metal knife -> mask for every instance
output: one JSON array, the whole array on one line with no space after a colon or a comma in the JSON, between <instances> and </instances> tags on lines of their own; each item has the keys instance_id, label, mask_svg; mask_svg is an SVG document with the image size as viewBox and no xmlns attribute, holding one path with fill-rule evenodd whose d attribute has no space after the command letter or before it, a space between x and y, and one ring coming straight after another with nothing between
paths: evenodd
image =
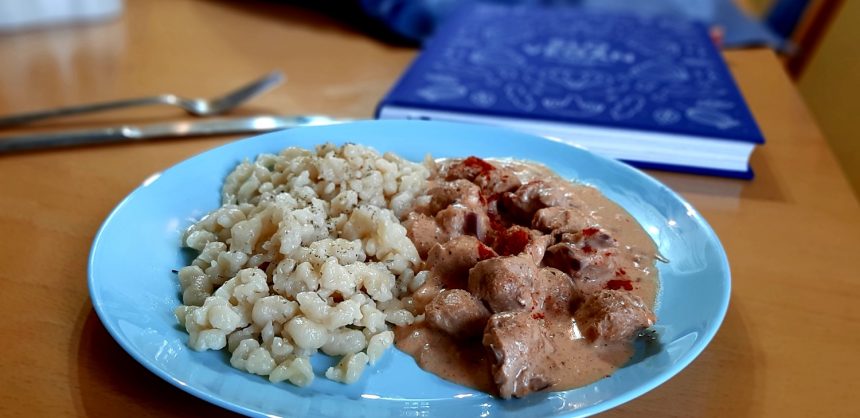
<instances>
[{"instance_id":1,"label":"metal knife","mask_svg":"<svg viewBox=\"0 0 860 418\"><path fill-rule=\"evenodd\" d=\"M49 148L131 141L140 141L157 138L165 138L220 135L267 132L301 126L325 125L345 122L346 120L317 115L303 115L299 116L260 116L171 122L141 125L125 125L81 130L6 136L0 136L0 153L4 153Z\"/></svg>"}]
</instances>

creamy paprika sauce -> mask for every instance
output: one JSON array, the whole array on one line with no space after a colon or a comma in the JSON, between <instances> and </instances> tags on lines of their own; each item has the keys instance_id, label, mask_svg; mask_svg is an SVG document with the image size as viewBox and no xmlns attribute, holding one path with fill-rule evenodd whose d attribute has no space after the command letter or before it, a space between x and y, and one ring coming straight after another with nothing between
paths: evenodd
<instances>
[{"instance_id":1,"label":"creamy paprika sauce","mask_svg":"<svg viewBox=\"0 0 860 418\"><path fill-rule=\"evenodd\" d=\"M653 311L658 291L658 273L654 263L659 257L654 243L640 225L622 208L602 195L597 189L568 182L540 164L507 160L491 160L493 166L506 168L514 173L523 185L536 178L564 188L565 199L584 213L591 228L599 226L618 242L616 246L608 250L594 249L593 251L612 251L613 270L605 273L613 276L591 281L587 277L576 282L578 292L594 292L600 290L589 286L626 292L641 299L648 308ZM531 314L550 343L550 347L529 363L552 384L546 390L558 391L583 386L610 375L629 360L633 354L633 338L620 341L587 338L573 313L535 311ZM447 380L493 394L500 393L492 371L495 354L483 344L480 335L467 339L458 339L434 327L426 321L418 321L411 326L396 327L396 347L412 356L420 367ZM444 175L445 167L464 160L439 160L440 170ZM589 234L589 227L580 231L580 236Z\"/></svg>"}]
</instances>

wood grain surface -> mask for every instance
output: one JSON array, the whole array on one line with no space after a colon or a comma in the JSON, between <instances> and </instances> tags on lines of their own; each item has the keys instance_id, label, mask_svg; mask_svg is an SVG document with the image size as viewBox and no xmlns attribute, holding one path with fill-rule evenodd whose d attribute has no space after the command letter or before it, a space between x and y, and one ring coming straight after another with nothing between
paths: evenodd
<instances>
[{"instance_id":1,"label":"wood grain surface","mask_svg":"<svg viewBox=\"0 0 860 418\"><path fill-rule=\"evenodd\" d=\"M757 178L750 182L659 172L649 172L687 198L713 226L727 250L733 273L732 301L725 322L711 345L686 370L653 391L604 415L612 417L754 417L859 416L860 290L860 208L813 119L774 55L765 49L727 52L725 56L769 142L752 156ZM236 137L215 137L37 152L0 156L0 388L0 416L208 416L231 415L169 385L138 364L109 337L90 305L86 282L87 256L97 228L115 205L151 174ZM323 15L279 3L250 1L128 0L122 18L108 23L0 35L0 114L163 92L209 97L273 69L282 69L290 79L285 85L242 108L236 113L318 113L346 117L371 117L374 106L418 51L387 45ZM155 108L76 118L5 131L10 133L189 118L175 108Z\"/></svg>"}]
</instances>

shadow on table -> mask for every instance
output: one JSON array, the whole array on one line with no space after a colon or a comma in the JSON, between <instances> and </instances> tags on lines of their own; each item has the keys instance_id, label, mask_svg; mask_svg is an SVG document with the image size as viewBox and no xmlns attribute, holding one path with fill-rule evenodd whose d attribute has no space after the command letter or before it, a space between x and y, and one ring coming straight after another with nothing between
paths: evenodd
<instances>
[{"instance_id":1,"label":"shadow on table","mask_svg":"<svg viewBox=\"0 0 860 418\"><path fill-rule=\"evenodd\" d=\"M785 202L789 199L769 163L761 153L753 153L751 163L756 177L752 180L744 180L657 171L648 172L675 191L681 194L696 194L703 195L713 198L717 198L736 203L732 206L737 206L742 198L752 200L778 202Z\"/></svg>"},{"instance_id":2,"label":"shadow on table","mask_svg":"<svg viewBox=\"0 0 860 418\"><path fill-rule=\"evenodd\" d=\"M217 407L184 392L156 376L139 364L117 344L102 325L88 300L78 316L74 336L78 342L70 354L70 380L79 384L69 388L77 410L75 415L98 417L128 416L133 417L155 416L216 417L234 417L233 413Z\"/></svg>"}]
</instances>

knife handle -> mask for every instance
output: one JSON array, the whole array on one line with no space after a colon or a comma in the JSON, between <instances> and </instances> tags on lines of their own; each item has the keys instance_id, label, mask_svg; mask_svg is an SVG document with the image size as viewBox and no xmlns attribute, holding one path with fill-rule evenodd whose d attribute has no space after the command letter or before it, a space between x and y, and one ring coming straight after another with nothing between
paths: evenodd
<instances>
[{"instance_id":1,"label":"knife handle","mask_svg":"<svg viewBox=\"0 0 860 418\"><path fill-rule=\"evenodd\" d=\"M0 154L27 150L97 144L109 143L129 139L135 138L134 132L135 128L122 126L124 127L114 127L76 132L50 133L40 134L29 134L22 136L12 136L0 138Z\"/></svg>"}]
</instances>

